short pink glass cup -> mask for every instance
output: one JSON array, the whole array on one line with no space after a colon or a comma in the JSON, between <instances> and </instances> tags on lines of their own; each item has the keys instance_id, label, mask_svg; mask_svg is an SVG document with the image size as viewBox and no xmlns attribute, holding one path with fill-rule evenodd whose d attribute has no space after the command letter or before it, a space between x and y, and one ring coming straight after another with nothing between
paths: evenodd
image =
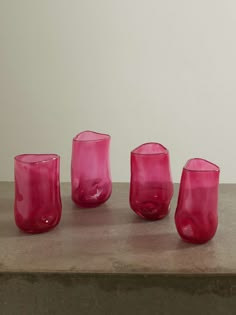
<instances>
[{"instance_id":1,"label":"short pink glass cup","mask_svg":"<svg viewBox=\"0 0 236 315\"><path fill-rule=\"evenodd\" d=\"M99 206L108 200L112 191L112 186L110 170L110 159L109 155L110 147L110 135L90 131L85 131L80 133L73 138L71 168L71 177L72 199L77 206L87 208Z\"/></svg>"},{"instance_id":2,"label":"short pink glass cup","mask_svg":"<svg viewBox=\"0 0 236 315\"><path fill-rule=\"evenodd\" d=\"M14 161L15 181L15 201L14 206L15 222L18 227L22 230L29 233L38 233L45 232L55 227L60 221L62 209L60 191L59 173L60 171L60 157L55 154L23 154L15 157Z\"/></svg>"},{"instance_id":3,"label":"short pink glass cup","mask_svg":"<svg viewBox=\"0 0 236 315\"><path fill-rule=\"evenodd\" d=\"M189 160L183 168L179 192L177 207L175 214L175 222L177 230L182 239L188 242L195 243L204 243L212 239L216 232L218 224L218 191L220 170L218 166L206 160L198 158L194 158Z\"/></svg>"},{"instance_id":4,"label":"short pink glass cup","mask_svg":"<svg viewBox=\"0 0 236 315\"><path fill-rule=\"evenodd\" d=\"M131 171L130 194L130 206L140 217L151 220L156 220L164 218L170 212L170 204L173 194L173 184L171 174L169 156L168 150L162 145L158 143L144 143L131 152Z\"/></svg>"}]
</instances>

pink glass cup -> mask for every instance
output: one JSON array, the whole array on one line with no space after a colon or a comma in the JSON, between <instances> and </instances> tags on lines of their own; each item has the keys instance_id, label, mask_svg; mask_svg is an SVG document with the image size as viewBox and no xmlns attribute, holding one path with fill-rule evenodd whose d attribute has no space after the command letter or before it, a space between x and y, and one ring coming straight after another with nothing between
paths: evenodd
<instances>
[{"instance_id":1,"label":"pink glass cup","mask_svg":"<svg viewBox=\"0 0 236 315\"><path fill-rule=\"evenodd\" d=\"M189 160L183 168L179 192L177 207L175 214L175 222L177 230L183 240L193 243L204 243L212 239L216 232L218 224L218 191L220 170L218 166L206 160L198 158L194 158Z\"/></svg>"},{"instance_id":2,"label":"pink glass cup","mask_svg":"<svg viewBox=\"0 0 236 315\"><path fill-rule=\"evenodd\" d=\"M14 161L15 181L15 201L14 206L15 222L18 227L22 230L29 233L38 233L45 232L55 227L60 222L62 207L61 202L59 176L60 158L57 154L23 154L15 157Z\"/></svg>"},{"instance_id":3,"label":"pink glass cup","mask_svg":"<svg viewBox=\"0 0 236 315\"><path fill-rule=\"evenodd\" d=\"M170 168L169 154L167 149L162 145L158 143L144 143L131 152L131 171L130 194L130 206L140 217L151 220L156 220L161 219L169 213L170 209L170 204L173 194L173 185Z\"/></svg>"},{"instance_id":4,"label":"pink glass cup","mask_svg":"<svg viewBox=\"0 0 236 315\"><path fill-rule=\"evenodd\" d=\"M110 135L89 131L85 131L80 133L73 138L72 150L71 173L72 199L77 206L86 208L99 206L100 205L109 199L112 191L112 185L110 171L110 161L109 157L110 143Z\"/></svg>"}]
</instances>

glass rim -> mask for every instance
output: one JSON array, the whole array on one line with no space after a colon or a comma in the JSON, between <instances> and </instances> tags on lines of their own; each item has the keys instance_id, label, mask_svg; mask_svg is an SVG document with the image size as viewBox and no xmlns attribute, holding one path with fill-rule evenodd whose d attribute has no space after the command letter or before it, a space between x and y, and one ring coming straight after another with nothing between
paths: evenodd
<instances>
[{"instance_id":1,"label":"glass rim","mask_svg":"<svg viewBox=\"0 0 236 315\"><path fill-rule=\"evenodd\" d=\"M61 157L57 154L51 153L35 153L37 154L31 153L23 153L25 154L20 154L15 156L14 159L15 161L26 164L37 164L49 162L55 160L59 160L60 158ZM25 161L20 158L24 157L25 156L35 156L39 157L40 156L44 156L45 158L41 159L42 160L32 161ZM47 158L45 157L49 157Z\"/></svg>"},{"instance_id":2,"label":"glass rim","mask_svg":"<svg viewBox=\"0 0 236 315\"><path fill-rule=\"evenodd\" d=\"M131 155L142 155L146 156L155 155L167 155L169 154L169 150L163 145L161 143L155 142L148 142L144 143L140 145L131 151ZM164 150L163 152L151 153L142 153L134 152L138 149L142 147L143 146L148 145L151 144L155 144L161 146Z\"/></svg>"},{"instance_id":3,"label":"glass rim","mask_svg":"<svg viewBox=\"0 0 236 315\"><path fill-rule=\"evenodd\" d=\"M200 158L190 158L192 159L188 159L183 168L184 171L193 172L214 172L219 173L220 171L220 167L214 163L213 163L210 161L206 159ZM192 160L200 160L206 162L211 165L215 167L215 169L192 169L188 167L187 166L190 161L194 161Z\"/></svg>"},{"instance_id":4,"label":"glass rim","mask_svg":"<svg viewBox=\"0 0 236 315\"><path fill-rule=\"evenodd\" d=\"M73 139L74 142L96 142L103 141L107 139L109 139L112 137L109 134L97 132L89 130L84 130L86 131L83 131L74 136ZM103 136L102 138L98 139L89 139L85 140L77 139L78 136L84 133L90 133Z\"/></svg>"}]
</instances>

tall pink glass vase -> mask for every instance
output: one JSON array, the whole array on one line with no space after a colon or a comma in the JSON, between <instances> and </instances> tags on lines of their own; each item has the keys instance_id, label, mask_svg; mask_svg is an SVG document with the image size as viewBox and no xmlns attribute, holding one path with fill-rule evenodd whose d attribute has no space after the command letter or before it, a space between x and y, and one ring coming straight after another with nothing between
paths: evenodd
<instances>
[{"instance_id":1,"label":"tall pink glass vase","mask_svg":"<svg viewBox=\"0 0 236 315\"><path fill-rule=\"evenodd\" d=\"M168 150L162 145L158 143L145 143L135 149L131 153L131 171L130 194L130 206L140 217L151 220L156 220L161 219L169 213L170 209L170 204L173 194L173 184L171 174L169 156Z\"/></svg>"},{"instance_id":2,"label":"tall pink glass vase","mask_svg":"<svg viewBox=\"0 0 236 315\"><path fill-rule=\"evenodd\" d=\"M72 150L71 173L72 199L77 206L86 208L99 206L100 205L109 199L112 191L112 186L110 170L110 160L109 156L110 144L110 135L90 131L85 131L80 133L73 138Z\"/></svg>"},{"instance_id":3,"label":"tall pink glass vase","mask_svg":"<svg viewBox=\"0 0 236 315\"><path fill-rule=\"evenodd\" d=\"M216 232L218 224L218 191L220 170L218 166L206 160L198 158L190 159L183 168L179 192L177 207L175 214L175 222L177 230L183 240L193 243L204 243L212 239Z\"/></svg>"},{"instance_id":4,"label":"tall pink glass vase","mask_svg":"<svg viewBox=\"0 0 236 315\"><path fill-rule=\"evenodd\" d=\"M60 156L53 154L24 154L16 156L14 160L15 182L15 201L14 206L15 222L18 227L22 230L29 233L38 233L45 232L55 227L60 222L62 208L61 201L59 175L60 169Z\"/></svg>"}]
</instances>

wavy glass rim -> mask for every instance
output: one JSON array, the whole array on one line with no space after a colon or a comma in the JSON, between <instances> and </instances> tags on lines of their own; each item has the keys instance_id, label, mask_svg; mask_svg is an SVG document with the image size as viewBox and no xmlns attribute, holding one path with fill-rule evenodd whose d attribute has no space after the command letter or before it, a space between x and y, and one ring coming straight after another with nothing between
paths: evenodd
<instances>
[{"instance_id":1,"label":"wavy glass rim","mask_svg":"<svg viewBox=\"0 0 236 315\"><path fill-rule=\"evenodd\" d=\"M220 172L220 167L217 165L208 160L201 158L192 158L188 160L183 168L183 170L191 172ZM212 166L212 168L206 169L208 168L204 169L200 169L192 168L188 167L188 164L192 161L196 161L194 160L202 161Z\"/></svg>"},{"instance_id":2,"label":"wavy glass rim","mask_svg":"<svg viewBox=\"0 0 236 315\"><path fill-rule=\"evenodd\" d=\"M49 154L40 153L36 154L21 154L14 157L14 160L21 163L30 164L37 164L49 162L53 160L61 159L60 158L60 156L56 154ZM39 159L34 161L27 161L22 158L27 157L31 157L29 156L34 157L38 157ZM41 155L42 159L41 160L40 157Z\"/></svg>"},{"instance_id":3,"label":"wavy glass rim","mask_svg":"<svg viewBox=\"0 0 236 315\"><path fill-rule=\"evenodd\" d=\"M131 154L134 155L150 155L148 156L153 155L167 155L169 152L167 148L163 145L161 143L153 142L146 142L148 143L144 143L140 145L131 151ZM134 152L136 151L142 147L146 146L149 145L156 145L160 146L163 150L163 152L146 153L138 152Z\"/></svg>"},{"instance_id":4,"label":"wavy glass rim","mask_svg":"<svg viewBox=\"0 0 236 315\"><path fill-rule=\"evenodd\" d=\"M78 142L95 142L102 141L108 139L109 139L112 137L108 134L96 132L89 130L85 130L87 131L83 131L79 133L75 136L74 135L73 141ZM78 139L79 136L83 134L86 134L84 133L89 133L99 136L101 136L101 138L93 139Z\"/></svg>"}]
</instances>

